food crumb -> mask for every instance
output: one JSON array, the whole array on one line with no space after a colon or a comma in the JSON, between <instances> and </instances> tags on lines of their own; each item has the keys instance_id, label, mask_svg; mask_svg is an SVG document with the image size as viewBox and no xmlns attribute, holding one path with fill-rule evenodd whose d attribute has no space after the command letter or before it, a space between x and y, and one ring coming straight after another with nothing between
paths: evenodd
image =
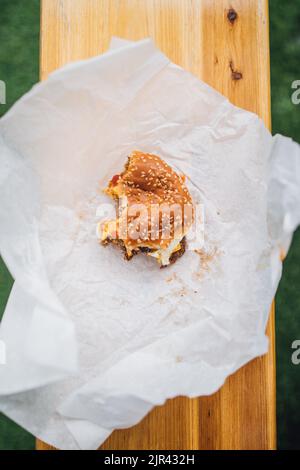
<instances>
[{"instance_id":1,"label":"food crumb","mask_svg":"<svg viewBox=\"0 0 300 470\"><path fill-rule=\"evenodd\" d=\"M175 272L173 274L165 279L166 282L169 283L177 279L177 276Z\"/></svg>"},{"instance_id":2,"label":"food crumb","mask_svg":"<svg viewBox=\"0 0 300 470\"><path fill-rule=\"evenodd\" d=\"M197 271L194 273L196 277L196 278L201 279L203 276L205 272L209 271L211 262L212 262L215 257L218 253L218 251L217 247L214 247L210 252L206 252L200 249L195 249L194 252L199 256L200 260L199 266Z\"/></svg>"}]
</instances>

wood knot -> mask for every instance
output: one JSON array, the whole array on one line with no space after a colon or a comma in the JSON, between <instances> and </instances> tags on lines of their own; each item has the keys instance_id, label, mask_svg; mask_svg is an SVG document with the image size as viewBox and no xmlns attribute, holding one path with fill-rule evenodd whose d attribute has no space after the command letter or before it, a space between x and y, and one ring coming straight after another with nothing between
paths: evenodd
<instances>
[{"instance_id":1,"label":"wood knot","mask_svg":"<svg viewBox=\"0 0 300 470\"><path fill-rule=\"evenodd\" d=\"M243 78L243 76L242 72L239 71L234 69L233 61L232 60L229 62L229 66L231 71L231 76L234 81L239 80Z\"/></svg>"},{"instance_id":2,"label":"wood knot","mask_svg":"<svg viewBox=\"0 0 300 470\"><path fill-rule=\"evenodd\" d=\"M228 21L233 25L236 20L238 16L237 12L232 8L230 8L227 13L227 17Z\"/></svg>"}]
</instances>

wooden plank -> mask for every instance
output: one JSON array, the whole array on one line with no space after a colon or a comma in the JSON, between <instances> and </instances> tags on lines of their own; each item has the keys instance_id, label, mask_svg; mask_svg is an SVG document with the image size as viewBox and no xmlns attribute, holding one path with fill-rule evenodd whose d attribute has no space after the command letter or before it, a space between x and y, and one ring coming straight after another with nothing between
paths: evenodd
<instances>
[{"instance_id":1,"label":"wooden plank","mask_svg":"<svg viewBox=\"0 0 300 470\"><path fill-rule=\"evenodd\" d=\"M41 59L40 63L41 79L45 79L49 72L68 62L93 56L107 50L112 35L134 40L151 36L159 47L175 62L204 80L225 95L235 104L258 114L269 128L271 124L270 99L268 8L267 0L75 0L42 0L41 19ZM211 396L192 400L182 397L170 400L163 406L155 408L142 422L130 429L115 431L103 445L103 449L274 449L276 445L274 306L273 305L267 330L270 340L270 350L268 354L251 362L229 378L220 391ZM52 449L47 444L37 441L37 449Z\"/></svg>"}]
</instances>

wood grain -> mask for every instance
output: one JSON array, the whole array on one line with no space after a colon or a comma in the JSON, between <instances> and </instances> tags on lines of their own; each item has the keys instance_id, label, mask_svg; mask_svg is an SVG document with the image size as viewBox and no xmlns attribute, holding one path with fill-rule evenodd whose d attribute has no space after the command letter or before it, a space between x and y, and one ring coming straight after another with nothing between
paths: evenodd
<instances>
[{"instance_id":1,"label":"wood grain","mask_svg":"<svg viewBox=\"0 0 300 470\"><path fill-rule=\"evenodd\" d=\"M267 0L58 0L42 0L41 17L41 40L40 71L41 79L45 79L50 72L68 62L89 57L104 52L108 48L111 36L118 36L134 40L151 36L159 47L175 62L204 80L225 95L235 104L258 114L270 129L271 124L270 99L268 8ZM274 449L276 445L274 305L273 305L267 330L270 340L270 350L268 354L251 362L229 378L220 391L212 396L193 399L181 397L167 401L165 405L154 409L142 422L128 430L115 431L100 448L105 449ZM37 449L52 449L46 444L37 440Z\"/></svg>"}]
</instances>

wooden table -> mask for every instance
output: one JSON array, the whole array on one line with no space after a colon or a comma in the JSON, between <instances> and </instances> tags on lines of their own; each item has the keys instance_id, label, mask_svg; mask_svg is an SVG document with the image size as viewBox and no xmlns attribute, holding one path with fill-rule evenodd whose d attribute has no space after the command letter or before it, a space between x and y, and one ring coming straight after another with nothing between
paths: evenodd
<instances>
[{"instance_id":1,"label":"wooden table","mask_svg":"<svg viewBox=\"0 0 300 470\"><path fill-rule=\"evenodd\" d=\"M40 71L41 79L45 79L50 72L68 62L96 55L107 50L112 35L134 40L151 36L159 47L173 61L199 77L228 97L235 104L258 114L269 128L271 124L270 109L269 38L268 4L266 0L42 0L41 15L41 50ZM130 429L115 431L100 448L105 449L180 449L273 449L276 445L275 355L274 342L274 305L267 329L270 340L270 350L268 354L251 362L229 378L220 391L211 396L192 399L181 397L167 401L165 405L154 409L142 422ZM52 448L37 440L37 449L43 450Z\"/></svg>"}]
</instances>

